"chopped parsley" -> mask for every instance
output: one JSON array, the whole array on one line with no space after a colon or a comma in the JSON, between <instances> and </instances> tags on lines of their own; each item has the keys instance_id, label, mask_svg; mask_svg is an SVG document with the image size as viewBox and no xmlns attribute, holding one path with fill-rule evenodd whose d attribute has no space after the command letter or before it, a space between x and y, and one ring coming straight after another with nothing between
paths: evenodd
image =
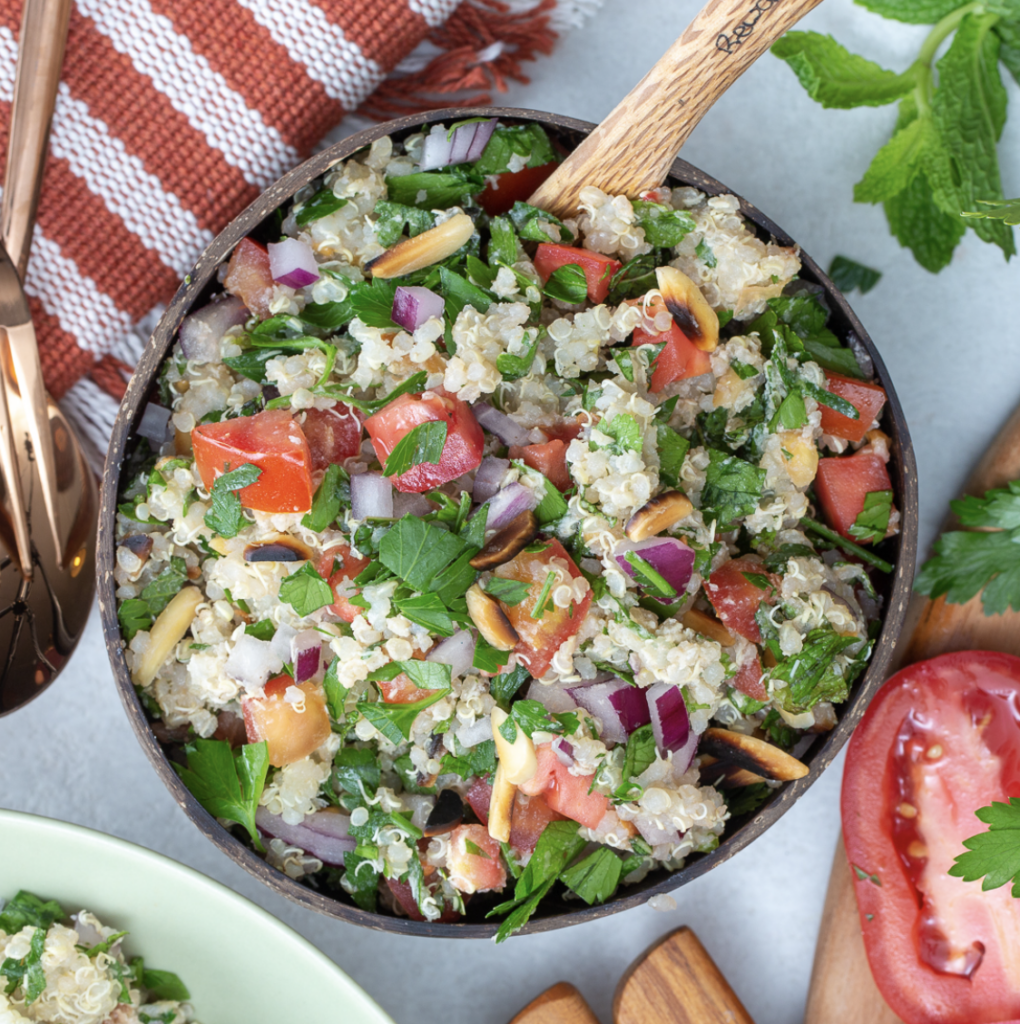
<instances>
[{"instance_id":1,"label":"chopped parsley","mask_svg":"<svg viewBox=\"0 0 1020 1024\"><path fill-rule=\"evenodd\" d=\"M262 474L261 468L250 463L246 463L231 471L226 471L216 479L210 492L211 508L204 516L205 525L214 532L225 538L232 538L236 536L244 522L241 500L236 492L256 482Z\"/></svg>"},{"instance_id":2,"label":"chopped parsley","mask_svg":"<svg viewBox=\"0 0 1020 1024\"><path fill-rule=\"evenodd\" d=\"M448 424L443 420L433 420L418 425L402 437L394 447L387 458L383 472L387 476L399 476L415 466L425 463L436 465L440 464L447 437Z\"/></svg>"},{"instance_id":3,"label":"chopped parsley","mask_svg":"<svg viewBox=\"0 0 1020 1024\"><path fill-rule=\"evenodd\" d=\"M279 595L281 601L290 605L298 615L304 617L334 602L334 596L331 587L319 574L311 562L305 562L301 567L283 579L280 584Z\"/></svg>"}]
</instances>

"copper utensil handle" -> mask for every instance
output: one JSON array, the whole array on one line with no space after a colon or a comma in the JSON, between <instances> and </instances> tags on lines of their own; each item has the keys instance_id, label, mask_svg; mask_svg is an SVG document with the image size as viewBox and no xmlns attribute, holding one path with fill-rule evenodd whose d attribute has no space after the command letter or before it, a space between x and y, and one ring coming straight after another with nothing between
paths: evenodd
<instances>
[{"instance_id":1,"label":"copper utensil handle","mask_svg":"<svg viewBox=\"0 0 1020 1024\"><path fill-rule=\"evenodd\" d=\"M0 215L0 233L20 277L24 279L37 207L48 140L66 42L72 0L25 0L19 43L6 171Z\"/></svg>"},{"instance_id":2,"label":"copper utensil handle","mask_svg":"<svg viewBox=\"0 0 1020 1024\"><path fill-rule=\"evenodd\" d=\"M15 552L8 552L16 557L24 580L32 580L33 568L31 539L17 450L17 441L11 420L6 388L3 379L5 375L0 369L0 471L10 511L10 525L14 536ZM0 326L0 360L5 359L7 346L6 331Z\"/></svg>"},{"instance_id":3,"label":"copper utensil handle","mask_svg":"<svg viewBox=\"0 0 1020 1024\"><path fill-rule=\"evenodd\" d=\"M822 0L710 0L674 44L603 121L534 193L528 202L561 217L570 216L576 211L578 194L584 185L595 185L607 193L633 196L661 184L683 143L716 100L782 34Z\"/></svg>"}]
</instances>

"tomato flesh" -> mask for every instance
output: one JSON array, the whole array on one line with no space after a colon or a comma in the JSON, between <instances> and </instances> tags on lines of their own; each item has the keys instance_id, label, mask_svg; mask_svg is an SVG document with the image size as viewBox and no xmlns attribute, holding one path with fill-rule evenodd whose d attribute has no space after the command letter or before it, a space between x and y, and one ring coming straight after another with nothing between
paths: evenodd
<instances>
[{"instance_id":1,"label":"tomato flesh","mask_svg":"<svg viewBox=\"0 0 1020 1024\"><path fill-rule=\"evenodd\" d=\"M584 249L549 243L540 243L537 248L533 263L543 282L546 283L555 270L564 265L575 264L581 267L586 277L588 298L594 303L603 303L608 296L611 278L623 267L620 262L607 256Z\"/></svg>"},{"instance_id":2,"label":"tomato flesh","mask_svg":"<svg viewBox=\"0 0 1020 1024\"><path fill-rule=\"evenodd\" d=\"M528 796L519 791L515 795L512 813L509 845L515 850L526 853L533 852L544 829L552 821L563 820L564 816L553 810L541 794L532 796Z\"/></svg>"},{"instance_id":3,"label":"tomato flesh","mask_svg":"<svg viewBox=\"0 0 1020 1024\"><path fill-rule=\"evenodd\" d=\"M753 658L741 664L736 675L729 681L733 687L756 701L768 701L768 692L762 680L763 671L759 655L756 650Z\"/></svg>"},{"instance_id":4,"label":"tomato flesh","mask_svg":"<svg viewBox=\"0 0 1020 1024\"><path fill-rule=\"evenodd\" d=\"M508 171L498 175L494 183L488 183L484 189L477 197L477 201L490 217L507 213L517 201L527 201L532 194L555 170L558 165L556 160L537 167L526 167L516 172Z\"/></svg>"},{"instance_id":5,"label":"tomato flesh","mask_svg":"<svg viewBox=\"0 0 1020 1024\"><path fill-rule=\"evenodd\" d=\"M248 743L267 742L270 765L279 767L304 759L324 743L332 732L323 690L320 684L309 681L297 686L305 695L303 712L296 710L295 706L283 699L287 689L295 685L291 677L285 674L269 680L266 684L263 698L246 697L241 701Z\"/></svg>"},{"instance_id":6,"label":"tomato flesh","mask_svg":"<svg viewBox=\"0 0 1020 1024\"><path fill-rule=\"evenodd\" d=\"M429 421L442 421L447 423L447 438L438 464L422 463L391 479L396 490L411 493L424 493L477 468L481 463L484 440L483 432L468 404L441 390L415 395L402 395L368 418L365 423L377 457L384 466L389 455L403 437L416 427Z\"/></svg>"},{"instance_id":7,"label":"tomato flesh","mask_svg":"<svg viewBox=\"0 0 1020 1024\"><path fill-rule=\"evenodd\" d=\"M597 828L609 806L608 798L597 792L589 792L593 777L589 775L574 776L570 773L569 768L561 763L549 744L541 744L536 749L538 767L535 777L517 787L519 792L531 797L542 796L550 809L589 828Z\"/></svg>"},{"instance_id":8,"label":"tomato flesh","mask_svg":"<svg viewBox=\"0 0 1020 1024\"><path fill-rule=\"evenodd\" d=\"M828 391L847 400L858 410L859 418L855 420L826 406L821 406L821 426L824 433L853 442L862 441L881 411L887 398L883 388L878 385L850 378L825 370Z\"/></svg>"},{"instance_id":9,"label":"tomato flesh","mask_svg":"<svg viewBox=\"0 0 1020 1024\"><path fill-rule=\"evenodd\" d=\"M350 598L358 595L361 591L351 583L370 563L370 559L354 558L348 545L343 544L330 547L319 558L317 569L320 576L328 582L333 592L335 603L328 609L344 621L352 623L357 616L364 613L364 609L350 603Z\"/></svg>"},{"instance_id":10,"label":"tomato flesh","mask_svg":"<svg viewBox=\"0 0 1020 1024\"><path fill-rule=\"evenodd\" d=\"M1020 657L990 652L964 652L945 655L904 668L890 679L872 701L849 744L842 794L842 819L847 856L854 869L854 882L866 950L875 980L888 1005L908 1024L989 1024L1020 1018L1020 905L1010 894L1009 886L983 892L978 882L966 883L947 874L956 856L964 851L963 840L985 830L973 813L979 807L1020 795Z\"/></svg>"},{"instance_id":11,"label":"tomato flesh","mask_svg":"<svg viewBox=\"0 0 1020 1024\"><path fill-rule=\"evenodd\" d=\"M852 456L823 458L819 460L815 484L816 493L826 518L831 526L847 539L853 539L848 531L864 507L866 495L871 492L891 490L892 486L885 462L881 457L869 451L863 450Z\"/></svg>"},{"instance_id":12,"label":"tomato flesh","mask_svg":"<svg viewBox=\"0 0 1020 1024\"><path fill-rule=\"evenodd\" d=\"M573 485L567 466L566 454L568 443L557 438L546 443L523 446L510 446L508 457L512 460L522 460L528 466L543 474L561 491L568 491Z\"/></svg>"},{"instance_id":13,"label":"tomato flesh","mask_svg":"<svg viewBox=\"0 0 1020 1024\"><path fill-rule=\"evenodd\" d=\"M323 410L312 408L306 411L302 429L309 445L312 471L323 471L333 464L341 464L347 459L358 455L361 449L362 425L357 413L339 401L333 408Z\"/></svg>"},{"instance_id":14,"label":"tomato flesh","mask_svg":"<svg viewBox=\"0 0 1020 1024\"><path fill-rule=\"evenodd\" d=\"M520 638L515 650L520 660L535 678L540 678L548 669L559 647L579 630L591 603L590 589L580 602L575 601L565 608L556 608L549 599L541 618L533 618L531 613L535 608L554 559L561 569L564 565L571 578L580 578L581 573L559 541L554 539L541 552L522 551L511 560L495 568L494 576L531 583L529 595L516 606L502 605L503 609Z\"/></svg>"},{"instance_id":15,"label":"tomato flesh","mask_svg":"<svg viewBox=\"0 0 1020 1024\"><path fill-rule=\"evenodd\" d=\"M451 883L462 892L469 893L502 889L506 882L506 872L503 864L499 842L488 835L487 827L477 824L458 825L450 834L447 863ZM470 841L474 849L467 846Z\"/></svg>"},{"instance_id":16,"label":"tomato flesh","mask_svg":"<svg viewBox=\"0 0 1020 1024\"><path fill-rule=\"evenodd\" d=\"M257 481L237 492L243 506L254 510L269 513L306 512L312 505L311 456L308 443L302 430L287 410L279 409L197 426L191 432L193 453L205 488L210 491L217 477L246 463L258 466L262 472Z\"/></svg>"},{"instance_id":17,"label":"tomato flesh","mask_svg":"<svg viewBox=\"0 0 1020 1024\"><path fill-rule=\"evenodd\" d=\"M763 600L772 603L779 592L780 577L765 571L762 562L754 556L743 556L725 563L711 574L705 585L707 595L718 617L727 628L755 644L762 643L761 633L755 616ZM767 577L770 587L761 589L744 574Z\"/></svg>"},{"instance_id":18,"label":"tomato flesh","mask_svg":"<svg viewBox=\"0 0 1020 1024\"><path fill-rule=\"evenodd\" d=\"M649 385L650 392L656 393L675 381L703 375L711 370L710 354L700 349L686 337L676 323L672 322L668 330L658 333L639 325L632 334L632 347L648 344L666 344L652 364L652 375ZM650 320L662 311L666 311L665 303L657 297L647 304L646 317ZM643 303L644 299L628 300L632 304Z\"/></svg>"},{"instance_id":19,"label":"tomato flesh","mask_svg":"<svg viewBox=\"0 0 1020 1024\"><path fill-rule=\"evenodd\" d=\"M247 308L261 320L269 317L274 284L267 247L247 236L239 242L231 256L224 282L225 289L242 300Z\"/></svg>"},{"instance_id":20,"label":"tomato flesh","mask_svg":"<svg viewBox=\"0 0 1020 1024\"><path fill-rule=\"evenodd\" d=\"M488 816L492 792L491 782L488 778L474 777L465 795L466 800L473 811L483 825L488 825Z\"/></svg>"}]
</instances>

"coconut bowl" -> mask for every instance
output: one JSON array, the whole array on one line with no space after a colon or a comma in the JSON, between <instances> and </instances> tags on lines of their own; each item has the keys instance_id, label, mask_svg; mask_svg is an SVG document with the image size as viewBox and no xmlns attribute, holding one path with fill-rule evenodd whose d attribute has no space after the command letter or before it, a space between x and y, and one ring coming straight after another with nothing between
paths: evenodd
<instances>
[{"instance_id":1,"label":"coconut bowl","mask_svg":"<svg viewBox=\"0 0 1020 1024\"><path fill-rule=\"evenodd\" d=\"M274 213L305 185L385 134L401 138L434 121L450 122L478 115L499 117L503 122L533 121L543 126L555 143L570 151L595 127L582 120L520 108L449 108L393 120L348 137L316 155L282 177L227 226L206 249L162 316L134 372L114 427L102 488L98 556L98 590L105 639L118 690L135 734L158 775L193 823L225 854L275 891L315 911L369 928L405 934L441 937L488 938L495 934L499 923L484 921L484 909L469 909L465 918L457 924L419 922L360 909L345 896L316 891L274 869L202 807L177 777L166 750L158 739L131 682L117 616L114 576L116 503L131 454L140 442L136 429L162 363L170 351L183 318L219 289L215 272L242 238L267 236L274 226ZM900 535L884 542L881 553L896 569L876 582L885 606L882 627L865 674L853 686L848 700L836 708L838 723L831 732L816 736L800 757L811 769L806 777L786 783L756 812L732 819L717 849L707 854L691 856L682 870L652 872L639 884L622 888L607 903L590 907L549 897L522 931L532 933L578 924L635 907L694 880L736 855L779 819L808 790L845 743L888 673L906 612L916 555L918 510L915 460L903 411L883 361L848 302L810 256L801 251L802 278L821 287L831 311L829 326L844 343L852 334L871 358L876 378L888 394L884 426L891 438L890 474L901 517ZM672 166L667 184L693 186L709 195L734 193L726 186L679 158ZM796 243L784 230L742 197L741 212L763 240L771 237L785 247Z\"/></svg>"}]
</instances>

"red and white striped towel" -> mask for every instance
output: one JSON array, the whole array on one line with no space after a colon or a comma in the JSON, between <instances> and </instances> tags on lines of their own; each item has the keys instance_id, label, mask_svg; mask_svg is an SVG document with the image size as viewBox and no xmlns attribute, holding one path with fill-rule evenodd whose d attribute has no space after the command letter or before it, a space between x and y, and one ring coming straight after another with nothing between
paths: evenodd
<instances>
[{"instance_id":1,"label":"red and white striped towel","mask_svg":"<svg viewBox=\"0 0 1020 1024\"><path fill-rule=\"evenodd\" d=\"M100 452L104 450L119 398L153 319L214 234L273 181L304 158L345 115L356 110L383 117L448 103L472 89L472 102L487 102L486 90L505 88L505 78L523 79L520 62L551 50L557 28L575 22L596 0L122 0L75 0L26 283L48 388ZM5 159L21 10L20 0L0 0L0 159Z\"/></svg>"}]
</instances>

